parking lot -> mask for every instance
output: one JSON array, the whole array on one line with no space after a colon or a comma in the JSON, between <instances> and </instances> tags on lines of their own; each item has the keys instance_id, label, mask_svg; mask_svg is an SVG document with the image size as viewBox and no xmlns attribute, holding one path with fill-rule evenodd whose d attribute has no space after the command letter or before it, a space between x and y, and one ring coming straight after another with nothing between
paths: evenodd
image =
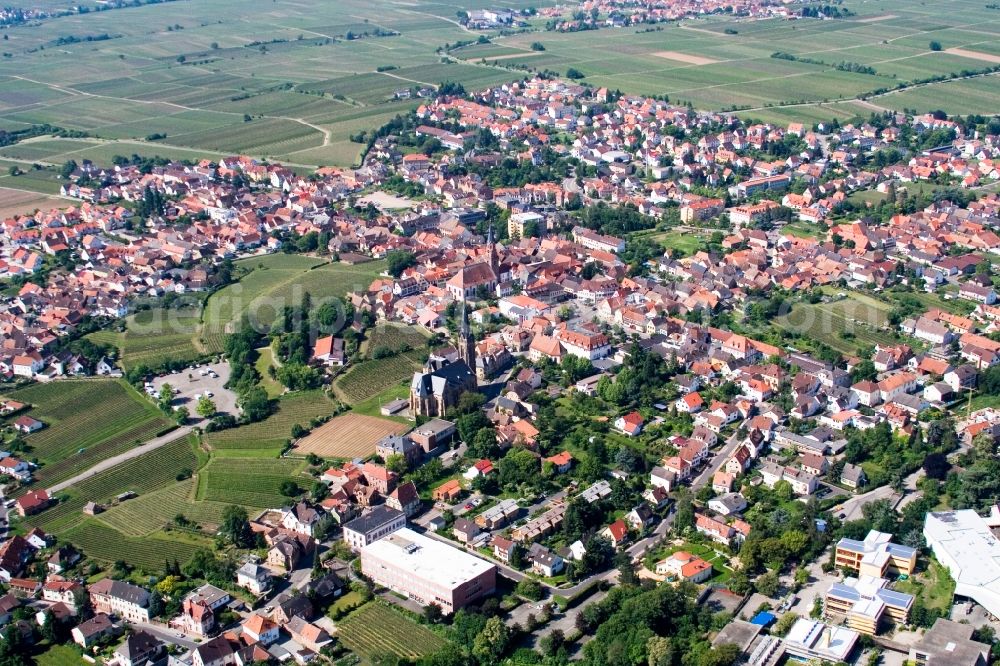
<instances>
[{"instance_id":1,"label":"parking lot","mask_svg":"<svg viewBox=\"0 0 1000 666\"><path fill-rule=\"evenodd\" d=\"M152 382L152 396L155 401L163 384L169 384L175 391L173 407L185 406L188 410L192 421L196 423L202 420L196 413L198 398L208 392L215 404L219 413L226 413L236 416L240 415L236 404L237 398L235 393L224 387L229 378L230 370L228 363L221 362L202 365L155 378Z\"/></svg>"}]
</instances>

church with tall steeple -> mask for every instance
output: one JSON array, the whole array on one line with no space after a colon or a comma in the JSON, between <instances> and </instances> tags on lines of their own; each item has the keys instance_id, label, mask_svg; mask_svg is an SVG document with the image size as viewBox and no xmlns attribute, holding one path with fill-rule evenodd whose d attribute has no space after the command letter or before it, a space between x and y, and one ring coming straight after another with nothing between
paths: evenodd
<instances>
[{"instance_id":1,"label":"church with tall steeple","mask_svg":"<svg viewBox=\"0 0 1000 666\"><path fill-rule=\"evenodd\" d=\"M461 308L461 321L457 339L458 360L453 361L448 358L432 354L429 358L422 372L416 372L411 383L410 396L410 408L412 416L446 417L457 403L462 393L477 390L476 358L476 343L469 324L466 302L463 298Z\"/></svg>"},{"instance_id":2,"label":"church with tall steeple","mask_svg":"<svg viewBox=\"0 0 1000 666\"><path fill-rule=\"evenodd\" d=\"M476 344L469 323L467 307L467 303L463 298L461 306L461 322L458 335L458 344L457 346L460 359L471 369L475 370L476 366Z\"/></svg>"}]
</instances>

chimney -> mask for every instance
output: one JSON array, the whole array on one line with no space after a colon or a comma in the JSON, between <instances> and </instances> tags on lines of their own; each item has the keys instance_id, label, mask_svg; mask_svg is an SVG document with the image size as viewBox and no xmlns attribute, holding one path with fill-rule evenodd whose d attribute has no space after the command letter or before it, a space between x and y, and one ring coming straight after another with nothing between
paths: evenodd
<instances>
[{"instance_id":1,"label":"chimney","mask_svg":"<svg viewBox=\"0 0 1000 666\"><path fill-rule=\"evenodd\" d=\"M826 649L830 648L831 636L832 633L830 628L826 627L821 634L819 643L819 647Z\"/></svg>"}]
</instances>

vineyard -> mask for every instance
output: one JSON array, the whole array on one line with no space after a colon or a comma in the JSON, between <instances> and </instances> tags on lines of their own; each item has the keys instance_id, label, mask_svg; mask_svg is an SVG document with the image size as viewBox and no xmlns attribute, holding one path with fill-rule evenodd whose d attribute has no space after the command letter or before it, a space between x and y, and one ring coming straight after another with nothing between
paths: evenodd
<instances>
[{"instance_id":1,"label":"vineyard","mask_svg":"<svg viewBox=\"0 0 1000 666\"><path fill-rule=\"evenodd\" d=\"M137 444L154 437L174 425L122 380L93 380L67 380L30 386L11 393L8 397L33 405L29 414L47 424L43 430L26 436L33 453L43 464L35 476L43 484L52 484L65 479L107 458L125 451Z\"/></svg>"},{"instance_id":2,"label":"vineyard","mask_svg":"<svg viewBox=\"0 0 1000 666\"><path fill-rule=\"evenodd\" d=\"M123 560L130 565L148 573L162 571L166 562L176 560L180 563L187 562L199 548L212 548L212 540L191 535L173 532L168 535L159 533L139 538L128 537L94 519L89 519L81 522L75 527L61 535L63 539L74 544L88 557L110 564L118 560Z\"/></svg>"},{"instance_id":3,"label":"vineyard","mask_svg":"<svg viewBox=\"0 0 1000 666\"><path fill-rule=\"evenodd\" d=\"M195 439L191 436L179 438L155 450L115 466L97 475L76 483L65 492L56 496L67 496L66 500L30 519L32 525L54 533L70 528L79 521L83 506L89 501L105 503L126 491L136 492L141 498L129 502L139 502L146 493L174 482L181 470L195 470L198 466L198 459L194 451Z\"/></svg>"},{"instance_id":4,"label":"vineyard","mask_svg":"<svg viewBox=\"0 0 1000 666\"><path fill-rule=\"evenodd\" d=\"M346 402L355 403L368 399L384 390L411 378L414 372L421 368L425 354L424 350L415 349L408 352L387 358L365 361L356 365L338 379L335 384L336 391Z\"/></svg>"},{"instance_id":5,"label":"vineyard","mask_svg":"<svg viewBox=\"0 0 1000 666\"><path fill-rule=\"evenodd\" d=\"M446 648L447 642L436 634L389 607L377 602L372 602L353 612L338 624L338 638L353 651L365 657L389 653L404 659L414 660Z\"/></svg>"},{"instance_id":6,"label":"vineyard","mask_svg":"<svg viewBox=\"0 0 1000 666\"><path fill-rule=\"evenodd\" d=\"M155 368L170 360L192 361L198 359L201 355L195 346L193 340L198 330L199 312L191 310L179 311L175 310L155 309L138 313L129 319L120 345L122 366L127 370L140 364Z\"/></svg>"},{"instance_id":7,"label":"vineyard","mask_svg":"<svg viewBox=\"0 0 1000 666\"><path fill-rule=\"evenodd\" d=\"M118 349L120 364L126 371L142 363L155 369L170 360L193 361L203 356L195 344L195 338L199 331L200 313L195 309L173 309L156 308L136 313L126 319L126 331L103 330L88 334L87 338L95 343L110 345Z\"/></svg>"},{"instance_id":8,"label":"vineyard","mask_svg":"<svg viewBox=\"0 0 1000 666\"><path fill-rule=\"evenodd\" d=\"M280 493L280 487L283 482L296 479L302 471L303 462L285 459L229 458L221 459L215 458L200 471L197 499L253 507L278 507L288 504L291 500ZM298 480L303 484L308 480L303 477Z\"/></svg>"},{"instance_id":9,"label":"vineyard","mask_svg":"<svg viewBox=\"0 0 1000 666\"><path fill-rule=\"evenodd\" d=\"M378 417L349 413L338 416L314 430L296 444L294 451L301 454L314 453L323 457L353 458L369 456L374 453L377 442L385 436L405 432L408 426Z\"/></svg>"},{"instance_id":10,"label":"vineyard","mask_svg":"<svg viewBox=\"0 0 1000 666\"><path fill-rule=\"evenodd\" d=\"M207 434L204 441L214 449L274 449L276 455L290 437L292 426L297 423L307 428L312 418L330 415L335 407L332 401L326 397L322 391L316 390L293 393L278 399L276 411L263 421L227 430Z\"/></svg>"},{"instance_id":11,"label":"vineyard","mask_svg":"<svg viewBox=\"0 0 1000 666\"><path fill-rule=\"evenodd\" d=\"M143 536L162 528L174 521L177 516L181 516L210 532L214 532L220 523L226 503L194 500L196 490L193 478L119 504L99 516L100 521L129 536ZM248 513L254 513L254 507L248 507Z\"/></svg>"},{"instance_id":12,"label":"vineyard","mask_svg":"<svg viewBox=\"0 0 1000 666\"><path fill-rule=\"evenodd\" d=\"M237 262L237 266L250 271L237 282L219 290L208 299L203 316L204 326L200 336L209 352L221 351L222 335L246 313L261 326L269 326L285 306L299 304L305 293L309 293L315 307L330 298L342 299L350 290L366 288L385 267L385 262L375 261L357 266L328 263L313 258L291 255L271 255Z\"/></svg>"},{"instance_id":13,"label":"vineyard","mask_svg":"<svg viewBox=\"0 0 1000 666\"><path fill-rule=\"evenodd\" d=\"M428 339L421 328L388 324L379 324L369 334L367 344L367 356L372 359L375 351L380 349L392 352L401 352L425 347Z\"/></svg>"}]
</instances>

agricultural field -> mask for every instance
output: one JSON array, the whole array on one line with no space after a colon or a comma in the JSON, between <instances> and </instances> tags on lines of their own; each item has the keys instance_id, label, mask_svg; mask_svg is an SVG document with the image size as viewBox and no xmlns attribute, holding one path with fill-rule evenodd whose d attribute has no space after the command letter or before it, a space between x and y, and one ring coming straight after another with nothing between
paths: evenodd
<instances>
[{"instance_id":1,"label":"agricultural field","mask_svg":"<svg viewBox=\"0 0 1000 666\"><path fill-rule=\"evenodd\" d=\"M278 399L276 411L265 420L240 427L206 434L204 440L207 445L226 455L231 451L255 451L265 456L269 451L277 455L290 437L292 426L296 424L308 426L311 419L332 414L336 406L321 390L314 390L287 394Z\"/></svg>"},{"instance_id":2,"label":"agricultural field","mask_svg":"<svg viewBox=\"0 0 1000 666\"><path fill-rule=\"evenodd\" d=\"M404 432L409 428L399 423L381 418L353 413L348 413L336 417L315 429L309 434L297 442L293 450L297 453L304 454L313 453L322 457L353 458L369 456L374 453L376 443L385 436Z\"/></svg>"},{"instance_id":3,"label":"agricultural field","mask_svg":"<svg viewBox=\"0 0 1000 666\"><path fill-rule=\"evenodd\" d=\"M419 105L419 99L396 99L397 90L436 86L445 81L460 81L470 89L520 78L519 74L496 68L442 60L436 49L471 36L455 20L456 10L491 6L486 0L427 2L400 5L387 0L346 0L314 6L281 0L262 10L234 0L194 0L181 7L169 4L132 8L124 12L90 12L7 29L4 63L0 63L0 126L19 127L33 123L46 123L87 132L92 138L8 154L18 159L54 165L71 158L108 160L115 154L153 154L187 160L241 152L305 167L357 163L363 144L350 141L351 135L377 126ZM515 0L505 4L523 8L537 3ZM76 37L81 42L57 44L56 39ZM164 139L145 141L151 134L166 134Z\"/></svg>"},{"instance_id":4,"label":"agricultural field","mask_svg":"<svg viewBox=\"0 0 1000 666\"><path fill-rule=\"evenodd\" d=\"M940 108L953 113L993 113L999 107L1000 92L994 76L933 85L872 98L872 91L923 78L985 68L994 64L992 45L1000 35L1000 19L972 0L928 6L893 0L874 3L847 2L843 5L858 16L840 20L755 20L714 17L684 20L677 23L573 33L528 32L494 39L492 45L474 45L451 51L454 57L480 65L516 66L565 72L570 66L585 74L584 82L632 93L666 95L674 102L692 102L697 108L723 110L738 108L743 115L784 124L793 120L816 121L867 115L875 110L913 108L923 111ZM836 69L842 61L873 67L875 74L864 74ZM795 60L771 57L778 50L794 56ZM942 43L941 53L929 50L931 40ZM544 53L530 50L536 40L545 46ZM869 102L852 102L864 96Z\"/></svg>"},{"instance_id":5,"label":"agricultural field","mask_svg":"<svg viewBox=\"0 0 1000 666\"><path fill-rule=\"evenodd\" d=\"M289 498L281 494L279 490L282 483L288 480L297 480L304 467L303 461L283 459L249 458L213 458L198 474L197 500L256 507L280 507L290 502ZM309 480L302 476L299 480L303 485Z\"/></svg>"},{"instance_id":6,"label":"agricultural field","mask_svg":"<svg viewBox=\"0 0 1000 666\"><path fill-rule=\"evenodd\" d=\"M193 479L189 479L182 482L173 484L159 490L119 504L98 516L99 521L126 535L137 537L147 535L156 531L175 521L178 516L182 516L209 533L214 533L221 521L223 513L228 503L212 501L199 501L195 499L197 482ZM248 513L263 508L247 506Z\"/></svg>"},{"instance_id":7,"label":"agricultural field","mask_svg":"<svg viewBox=\"0 0 1000 666\"><path fill-rule=\"evenodd\" d=\"M67 205L70 201L59 197L55 197L30 191L9 188L2 186L6 183L15 184L12 179L19 178L3 174L0 178L0 220L19 215L32 214L37 210L47 210L51 208Z\"/></svg>"},{"instance_id":8,"label":"agricultural field","mask_svg":"<svg viewBox=\"0 0 1000 666\"><path fill-rule=\"evenodd\" d=\"M977 0L921 5L898 0L844 3L858 16L839 20L762 20L710 17L665 24L564 34L543 31L541 20L528 32L507 36L464 30L455 19L456 12L491 6L490 0L397 3L390 0L346 0L314 6L279 0L265 10L234 0L194 0L108 12L94 12L6 29L5 57L0 65L0 128L44 122L89 133L86 139L41 138L0 150L0 156L23 164L58 165L68 159L110 160L113 155L155 155L190 160L242 152L304 168L357 162L363 145L350 139L418 106L419 99L396 99L399 91L457 81L470 90L521 78L526 70L581 71L588 83L634 93L663 95L707 109L740 109L740 113L775 122L843 119L881 109L993 113L1000 99L995 76L929 84L879 96L871 93L924 77L979 70L997 64L1000 20ZM0 178L2 185L51 193L59 188L53 173L43 171L41 177ZM485 33L493 40L441 53L444 46L475 39ZM875 75L837 69L843 61L872 67ZM518 8L539 5L531 0L511 0L503 5ZM928 49L931 39L943 45L939 53ZM779 49L796 60L770 57ZM544 52L530 49L537 40L545 44ZM84 41L56 44L68 36ZM167 135L153 142L145 139L152 134Z\"/></svg>"},{"instance_id":9,"label":"agricultural field","mask_svg":"<svg viewBox=\"0 0 1000 666\"><path fill-rule=\"evenodd\" d=\"M6 397L33 405L28 414L46 424L44 429L25 437L33 453L43 465L35 475L40 484L55 484L107 458L123 452L166 431L174 425L154 405L141 396L124 381L111 379L87 379L83 380L66 380L45 384L37 384L9 393Z\"/></svg>"},{"instance_id":10,"label":"agricultural field","mask_svg":"<svg viewBox=\"0 0 1000 666\"><path fill-rule=\"evenodd\" d=\"M834 297L830 302L813 304L807 303L796 303L789 312L782 314L774 320L777 325L792 332L826 344L836 350L846 354L857 353L858 348L879 344L894 344L897 338L888 321L888 314L891 309L889 304L864 295L852 292L843 298Z\"/></svg>"},{"instance_id":11,"label":"agricultural field","mask_svg":"<svg viewBox=\"0 0 1000 666\"><path fill-rule=\"evenodd\" d=\"M212 548L213 542L210 538L174 531L169 533L157 532L140 538L128 537L94 519L79 521L76 526L61 535L63 539L74 544L88 557L110 564L118 560L122 560L141 571L150 573L161 572L168 561L182 563L187 562L199 548Z\"/></svg>"},{"instance_id":12,"label":"agricultural field","mask_svg":"<svg viewBox=\"0 0 1000 666\"><path fill-rule=\"evenodd\" d=\"M60 501L57 505L31 518L30 523L47 531L57 534L75 525L79 520L83 506L90 500L107 506L113 504L118 495L128 491L136 492L139 497L125 502L126 506L141 501L147 494L176 482L177 476L186 471L190 473L197 469L200 465L196 439L191 435L181 437L143 455L121 463L94 476L89 477L56 494Z\"/></svg>"},{"instance_id":13,"label":"agricultural field","mask_svg":"<svg viewBox=\"0 0 1000 666\"><path fill-rule=\"evenodd\" d=\"M136 313L126 319L124 332L104 330L89 334L88 338L95 342L110 344L118 348L120 365L127 371L138 365L144 365L155 368L170 360L193 361L204 355L199 351L200 341L195 345L198 338L200 313L195 309L180 310L155 308Z\"/></svg>"},{"instance_id":14,"label":"agricultural field","mask_svg":"<svg viewBox=\"0 0 1000 666\"><path fill-rule=\"evenodd\" d=\"M375 355L376 349L396 353L417 349L425 346L429 338L424 329L414 326L409 326L387 323L379 323L374 329L369 332L365 346L366 354L370 359Z\"/></svg>"},{"instance_id":15,"label":"agricultural field","mask_svg":"<svg viewBox=\"0 0 1000 666\"><path fill-rule=\"evenodd\" d=\"M338 377L334 384L334 390L344 401L352 404L366 400L412 377L414 371L419 370L426 355L426 350L415 349L390 357L365 361L353 366L344 374Z\"/></svg>"},{"instance_id":16,"label":"agricultural field","mask_svg":"<svg viewBox=\"0 0 1000 666\"><path fill-rule=\"evenodd\" d=\"M389 653L405 659L414 660L433 653L446 647L447 642L436 634L382 603L376 601L367 604L349 615L338 624L338 638L353 651L364 657Z\"/></svg>"},{"instance_id":17,"label":"agricultural field","mask_svg":"<svg viewBox=\"0 0 1000 666\"><path fill-rule=\"evenodd\" d=\"M256 257L237 262L237 266L246 268L250 271L237 282L215 292L207 301L202 316L203 326L199 333L199 342L210 354L221 351L222 337L246 314L259 330L266 331L285 306L300 304L305 293L310 293L313 304L317 306L328 300L341 299L350 291L367 287L385 268L385 261L374 261L354 266L337 263L326 263L321 259L292 255L270 255L263 257Z\"/></svg>"}]
</instances>

